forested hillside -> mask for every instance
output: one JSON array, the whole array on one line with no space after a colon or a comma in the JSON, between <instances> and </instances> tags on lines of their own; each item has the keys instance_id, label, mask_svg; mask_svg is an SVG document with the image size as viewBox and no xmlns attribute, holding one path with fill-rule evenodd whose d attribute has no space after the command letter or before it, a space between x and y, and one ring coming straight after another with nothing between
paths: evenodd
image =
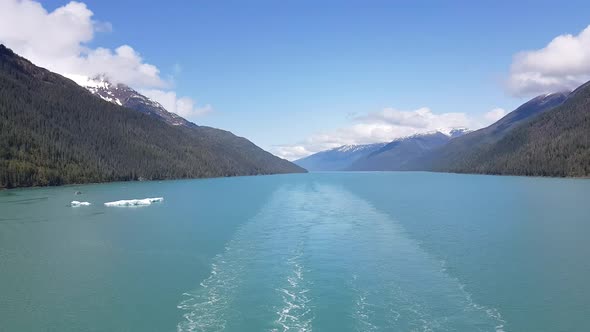
<instances>
[{"instance_id":1,"label":"forested hillside","mask_svg":"<svg viewBox=\"0 0 590 332\"><path fill-rule=\"evenodd\" d=\"M501 139L511 131L527 121L529 121L540 114L562 104L567 98L568 93L556 93L536 97L527 102L505 116L501 119L489 126L456 138L450 141L445 145L433 150L426 154L409 161L403 168L407 170L445 170L464 168L466 164L472 163L479 156L484 155L486 150Z\"/></svg>"},{"instance_id":2,"label":"forested hillside","mask_svg":"<svg viewBox=\"0 0 590 332\"><path fill-rule=\"evenodd\" d=\"M355 171L395 171L400 170L517 175L571 177L590 177L590 82L571 93L563 92L541 95L530 100L488 127L461 135L453 135L449 136L438 133L427 135L417 135L396 140L355 160L344 170ZM311 155L308 159L329 156L337 149Z\"/></svg>"},{"instance_id":3,"label":"forested hillside","mask_svg":"<svg viewBox=\"0 0 590 332\"><path fill-rule=\"evenodd\" d=\"M535 176L580 177L590 176L590 85L586 84L573 92L563 104L539 115L513 129L498 141L482 149L469 159L465 159L448 167L443 164L434 166L434 170L475 173L521 175Z\"/></svg>"},{"instance_id":4,"label":"forested hillside","mask_svg":"<svg viewBox=\"0 0 590 332\"><path fill-rule=\"evenodd\" d=\"M299 172L305 172L302 168L266 152L247 140L225 131L206 127L188 128L180 126L172 126L148 115L101 100L69 79L35 66L27 60L16 55L0 44L0 187L36 186L126 180L210 177Z\"/></svg>"}]
</instances>

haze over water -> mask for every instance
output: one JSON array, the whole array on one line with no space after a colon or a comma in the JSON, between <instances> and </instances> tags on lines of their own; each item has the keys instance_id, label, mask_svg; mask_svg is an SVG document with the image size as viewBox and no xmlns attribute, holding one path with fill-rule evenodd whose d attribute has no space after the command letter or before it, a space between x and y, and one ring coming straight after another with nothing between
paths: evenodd
<instances>
[{"instance_id":1,"label":"haze over water","mask_svg":"<svg viewBox=\"0 0 590 332\"><path fill-rule=\"evenodd\" d=\"M590 180L505 177L424 173L318 173L310 174L153 182L121 183L3 191L0 196L0 331L484 331L590 331L590 260L590 240ZM164 197L164 201L143 207L105 207L103 202L145 197ZM69 207L71 200L89 201L92 206Z\"/></svg>"}]
</instances>

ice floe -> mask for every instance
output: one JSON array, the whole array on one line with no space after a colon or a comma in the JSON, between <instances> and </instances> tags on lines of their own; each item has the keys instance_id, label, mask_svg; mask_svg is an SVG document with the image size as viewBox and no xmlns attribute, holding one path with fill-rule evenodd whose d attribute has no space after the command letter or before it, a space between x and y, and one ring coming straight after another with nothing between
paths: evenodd
<instances>
[{"instance_id":1,"label":"ice floe","mask_svg":"<svg viewBox=\"0 0 590 332\"><path fill-rule=\"evenodd\" d=\"M104 203L105 206L118 206L122 207L133 206L143 206L150 205L155 202L160 202L164 200L164 198L162 197L158 197L154 198L134 199L125 200L122 200Z\"/></svg>"},{"instance_id":2,"label":"ice floe","mask_svg":"<svg viewBox=\"0 0 590 332\"><path fill-rule=\"evenodd\" d=\"M71 203L72 208L73 207L84 206L88 206L92 204L89 202L73 201Z\"/></svg>"}]
</instances>

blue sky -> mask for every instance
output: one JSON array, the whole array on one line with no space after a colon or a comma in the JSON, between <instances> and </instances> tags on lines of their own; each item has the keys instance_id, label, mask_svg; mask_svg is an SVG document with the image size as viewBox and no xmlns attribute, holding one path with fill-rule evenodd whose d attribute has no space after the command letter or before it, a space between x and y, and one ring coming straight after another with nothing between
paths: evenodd
<instances>
[{"instance_id":1,"label":"blue sky","mask_svg":"<svg viewBox=\"0 0 590 332\"><path fill-rule=\"evenodd\" d=\"M557 36L568 33L577 35L590 24L590 2L574 1L558 4L553 1L505 1L284 1L169 1L163 2L90 0L83 2L93 14L92 20L109 23L111 28L97 29L91 39L82 43L85 47L115 49L121 45L130 45L148 63L154 65L178 96L189 96L199 107L210 104L212 111L190 118L197 123L230 130L275 153L288 157L289 148L300 147L307 149L303 154L339 143L363 143L386 136L373 136L338 140L335 136L361 121L365 115L385 110L410 112L426 107L433 114L461 113L482 125L487 112L499 108L510 111L534 94L510 91L506 84L515 55L521 51L542 49ZM66 5L68 1L43 1L43 7L49 12ZM319 144L322 136L330 136L330 142Z\"/></svg>"}]
</instances>

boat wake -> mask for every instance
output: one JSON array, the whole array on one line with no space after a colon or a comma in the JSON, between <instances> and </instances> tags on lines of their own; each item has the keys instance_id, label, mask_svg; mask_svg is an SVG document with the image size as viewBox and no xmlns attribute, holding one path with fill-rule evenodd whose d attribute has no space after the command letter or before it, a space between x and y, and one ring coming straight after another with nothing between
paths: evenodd
<instances>
[{"instance_id":1,"label":"boat wake","mask_svg":"<svg viewBox=\"0 0 590 332\"><path fill-rule=\"evenodd\" d=\"M230 295L237 284L239 276L226 273L228 272L223 265L221 272L218 265L214 262L210 277L205 280L200 284L201 288L194 292L182 294L185 298L177 307L186 312L183 316L185 320L177 325L177 331L224 331L226 327L228 317L227 308L229 304ZM216 260L219 264L225 264L218 256Z\"/></svg>"},{"instance_id":2,"label":"boat wake","mask_svg":"<svg viewBox=\"0 0 590 332\"><path fill-rule=\"evenodd\" d=\"M278 318L275 322L281 325L280 329L275 328L271 331L298 331L303 332L312 330L313 313L309 306L310 300L306 294L311 290L307 287L307 283L304 277L304 271L301 260L301 254L289 259L287 262L292 268L292 273L286 278L287 284L282 288L276 288L282 298L283 304L277 311Z\"/></svg>"},{"instance_id":3,"label":"boat wake","mask_svg":"<svg viewBox=\"0 0 590 332\"><path fill-rule=\"evenodd\" d=\"M306 272L305 263L306 220L310 220L301 206L297 204L298 197L283 191L254 217L237 230L234 237L228 244L223 253L215 257L209 277L196 290L184 294L185 298L177 307L184 311L184 320L177 325L177 331L298 331L303 332L312 330L313 313L310 309L309 286L304 277ZM291 212L278 224L275 216L286 209Z\"/></svg>"},{"instance_id":4,"label":"boat wake","mask_svg":"<svg viewBox=\"0 0 590 332\"><path fill-rule=\"evenodd\" d=\"M239 228L223 253L214 258L210 275L196 290L185 294L185 298L177 307L185 312L183 321L178 324L178 331L269 331L273 332L325 330L353 330L361 332L396 330L403 331L490 331L503 332L505 322L497 310L476 303L460 281L448 274L442 263L423 249L418 242L409 237L398 223L363 200L339 187L316 185L310 187L279 191L256 216Z\"/></svg>"}]
</instances>

